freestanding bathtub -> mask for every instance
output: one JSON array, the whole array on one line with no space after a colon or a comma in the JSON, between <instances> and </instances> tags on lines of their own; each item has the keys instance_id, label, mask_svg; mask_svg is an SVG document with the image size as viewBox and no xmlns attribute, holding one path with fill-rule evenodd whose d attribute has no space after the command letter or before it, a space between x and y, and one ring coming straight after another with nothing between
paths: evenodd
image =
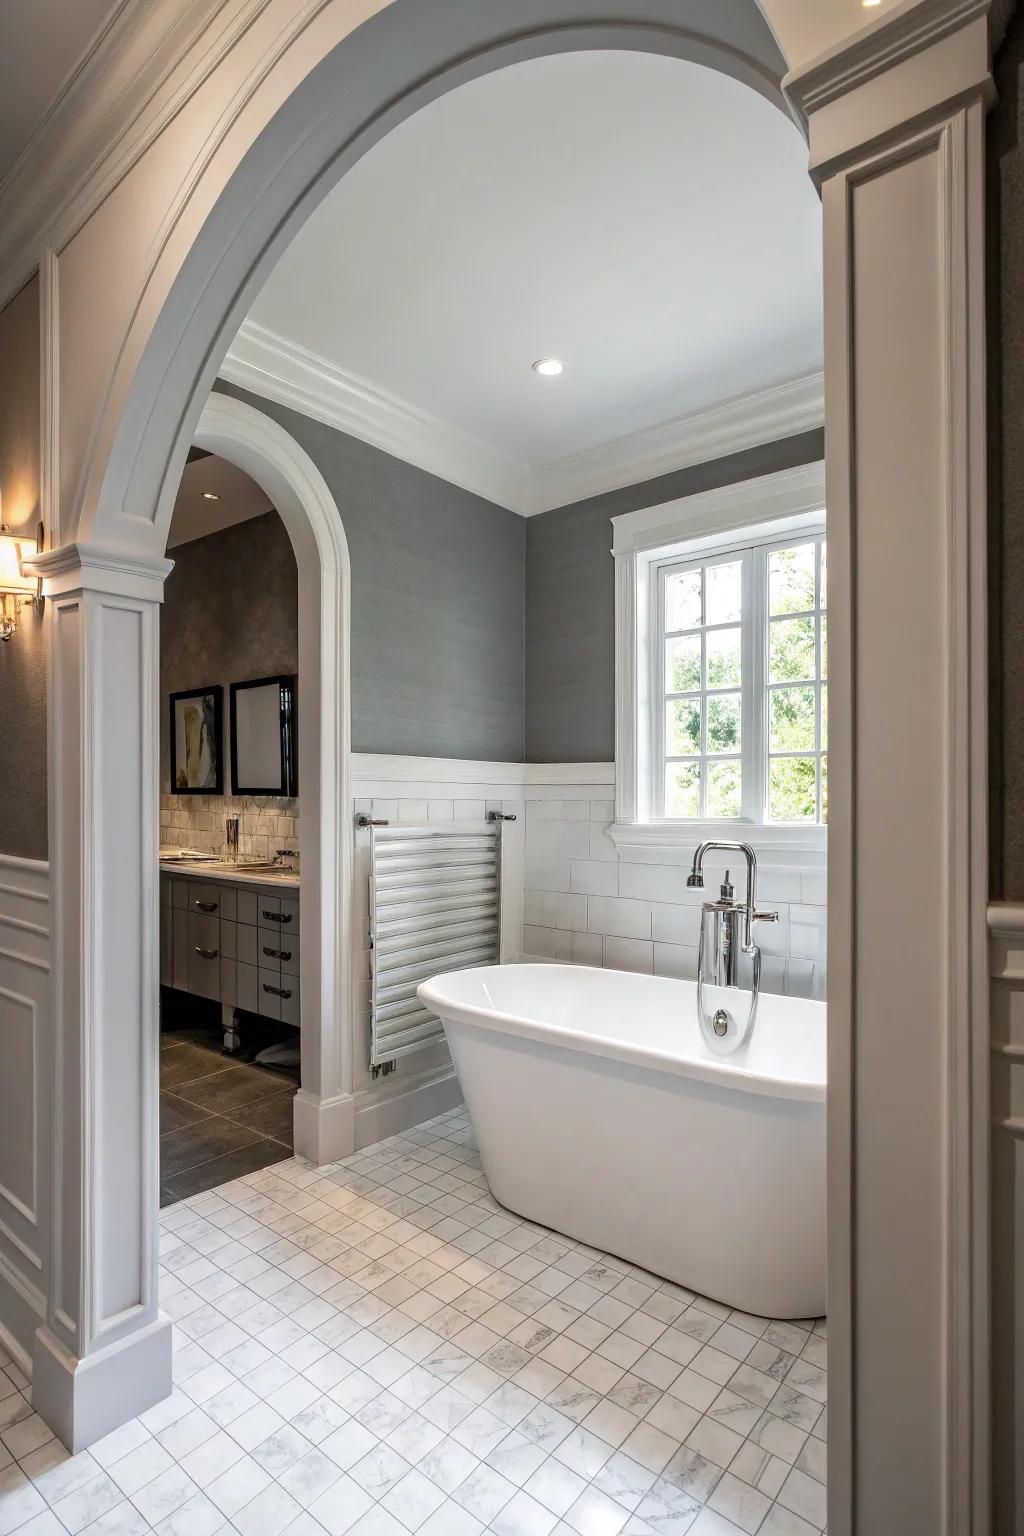
<instances>
[{"instance_id":1,"label":"freestanding bathtub","mask_svg":"<svg viewBox=\"0 0 1024 1536\"><path fill-rule=\"evenodd\" d=\"M419 986L419 997L442 1018L491 1189L497 1201L520 1215L740 1310L777 1319L818 1317L825 1311L825 1006L820 1003L762 994L752 1038L731 1057L716 1056L704 1043L697 1021L696 988L692 982L568 965L499 965L443 974Z\"/></svg>"}]
</instances>

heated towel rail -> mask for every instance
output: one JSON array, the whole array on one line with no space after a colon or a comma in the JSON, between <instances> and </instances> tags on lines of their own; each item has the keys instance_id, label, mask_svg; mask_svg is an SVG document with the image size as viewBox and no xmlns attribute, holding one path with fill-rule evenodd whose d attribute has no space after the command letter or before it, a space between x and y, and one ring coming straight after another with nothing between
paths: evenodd
<instances>
[{"instance_id":1,"label":"heated towel rail","mask_svg":"<svg viewBox=\"0 0 1024 1536\"><path fill-rule=\"evenodd\" d=\"M443 1037L442 1022L420 1003L415 991L420 982L440 972L497 962L500 948L500 825L444 824L426 826L370 825L370 869L369 894L371 973L370 1065L376 1070Z\"/></svg>"}]
</instances>

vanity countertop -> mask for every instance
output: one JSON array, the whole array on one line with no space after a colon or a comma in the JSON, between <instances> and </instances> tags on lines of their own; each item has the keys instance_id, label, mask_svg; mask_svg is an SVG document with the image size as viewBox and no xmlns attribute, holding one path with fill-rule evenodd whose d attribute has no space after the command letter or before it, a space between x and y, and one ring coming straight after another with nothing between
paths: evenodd
<instances>
[{"instance_id":1,"label":"vanity countertop","mask_svg":"<svg viewBox=\"0 0 1024 1536\"><path fill-rule=\"evenodd\" d=\"M186 859L161 857L160 868L162 873L230 885L256 886L298 890L300 885L300 875L292 870L265 869L249 871L244 868L231 867L204 860L191 861Z\"/></svg>"}]
</instances>

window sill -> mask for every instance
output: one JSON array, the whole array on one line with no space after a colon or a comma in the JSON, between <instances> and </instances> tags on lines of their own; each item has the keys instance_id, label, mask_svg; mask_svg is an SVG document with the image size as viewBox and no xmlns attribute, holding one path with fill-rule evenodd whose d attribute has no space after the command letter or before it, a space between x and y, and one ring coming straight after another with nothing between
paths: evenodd
<instances>
[{"instance_id":1,"label":"window sill","mask_svg":"<svg viewBox=\"0 0 1024 1536\"><path fill-rule=\"evenodd\" d=\"M717 840L749 843L759 861L769 864L784 863L787 869L800 868L810 870L825 869L827 861L827 828L816 826L773 825L731 821L638 821L616 820L606 830L618 852L663 852L689 862L699 842Z\"/></svg>"}]
</instances>

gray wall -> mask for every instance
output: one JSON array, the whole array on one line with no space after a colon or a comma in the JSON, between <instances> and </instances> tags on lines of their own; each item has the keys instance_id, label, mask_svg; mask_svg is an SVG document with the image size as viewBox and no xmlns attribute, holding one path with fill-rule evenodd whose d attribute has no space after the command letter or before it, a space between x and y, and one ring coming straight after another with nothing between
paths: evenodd
<instances>
[{"instance_id":1,"label":"gray wall","mask_svg":"<svg viewBox=\"0 0 1024 1536\"><path fill-rule=\"evenodd\" d=\"M526 761L611 761L614 754L614 582L610 517L731 483L821 459L824 453L823 431L817 430L682 470L530 518L527 522L526 637Z\"/></svg>"},{"instance_id":2,"label":"gray wall","mask_svg":"<svg viewBox=\"0 0 1024 1536\"><path fill-rule=\"evenodd\" d=\"M39 860L47 858L47 749L46 698L48 618L23 608L17 633L0 647L0 852ZM0 313L0 492L4 520L16 530L34 538L39 517L39 468L40 462L39 285L36 277Z\"/></svg>"},{"instance_id":3,"label":"gray wall","mask_svg":"<svg viewBox=\"0 0 1024 1536\"><path fill-rule=\"evenodd\" d=\"M525 525L521 517L320 422L225 384L217 386L278 420L313 458L337 501L350 550L352 569L352 742L355 751L520 761L523 757L525 704L524 641Z\"/></svg>"},{"instance_id":4,"label":"gray wall","mask_svg":"<svg viewBox=\"0 0 1024 1536\"><path fill-rule=\"evenodd\" d=\"M1016 901L1024 900L1024 436L1020 426L1024 413L1024 136L1021 131L1021 83L1024 70L1024 12L1015 12L995 66L998 101L988 120L988 289L990 564L990 749L991 889L994 896Z\"/></svg>"},{"instance_id":5,"label":"gray wall","mask_svg":"<svg viewBox=\"0 0 1024 1536\"><path fill-rule=\"evenodd\" d=\"M169 553L175 564L166 582L160 621L160 678L161 791L169 791L169 693L216 684L224 687L224 792L231 793L229 746L229 683L258 677L298 673L298 584L296 563L289 536L278 514L274 511L176 547ZM299 730L302 722L302 700L299 696Z\"/></svg>"}]
</instances>

